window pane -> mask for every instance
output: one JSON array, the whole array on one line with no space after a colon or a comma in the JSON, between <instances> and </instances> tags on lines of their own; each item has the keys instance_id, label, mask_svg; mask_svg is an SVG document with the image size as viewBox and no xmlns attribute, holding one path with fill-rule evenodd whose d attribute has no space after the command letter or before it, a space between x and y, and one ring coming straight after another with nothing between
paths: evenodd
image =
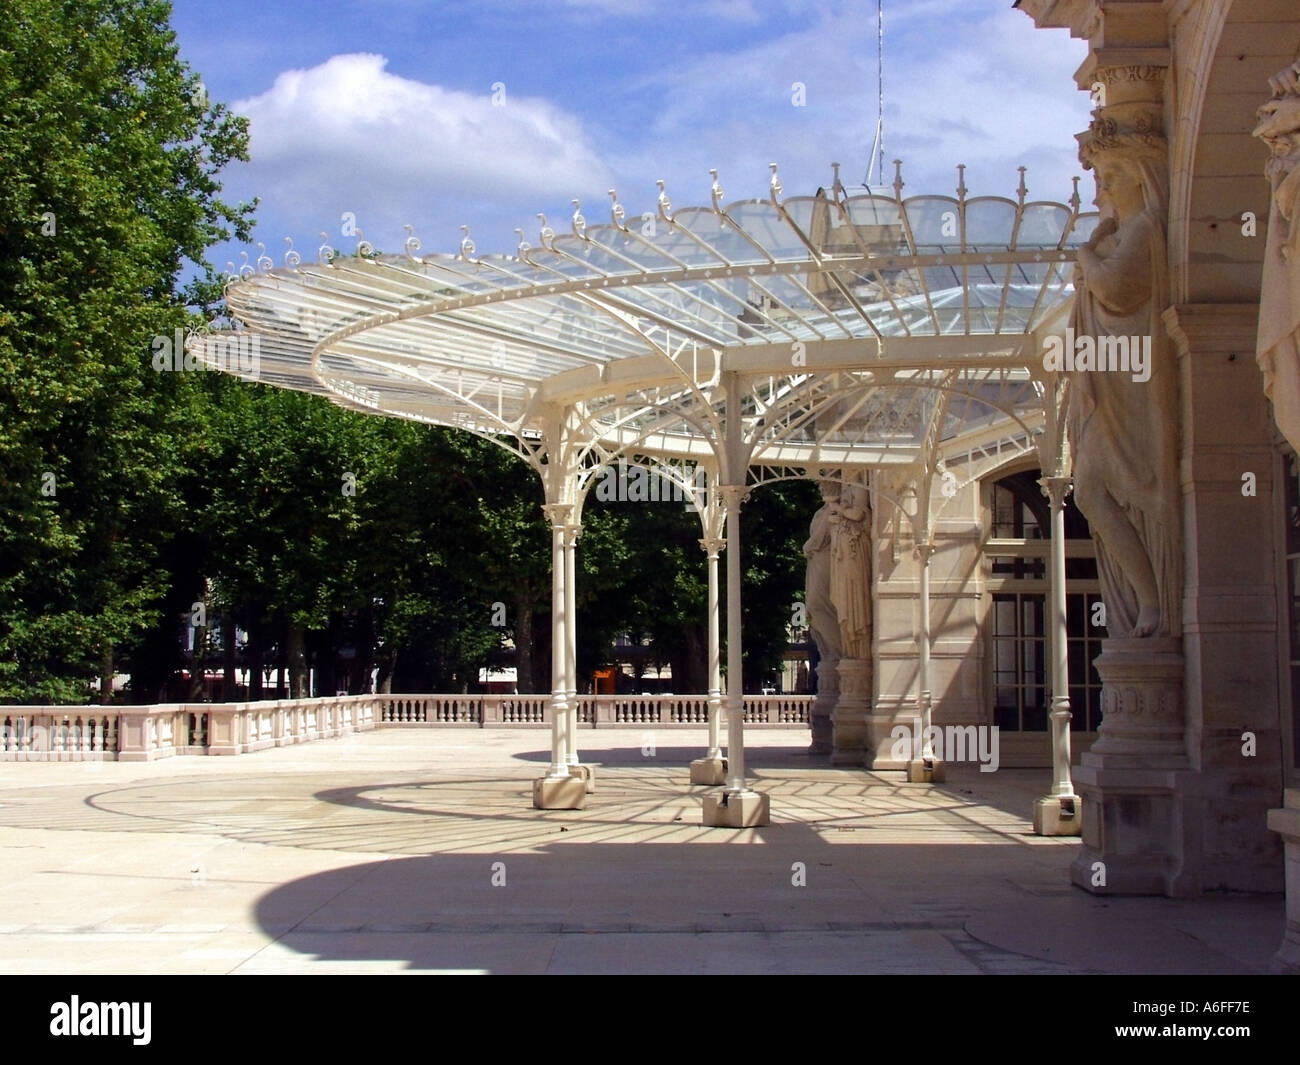
<instances>
[{"instance_id":1,"label":"window pane","mask_svg":"<svg viewBox=\"0 0 1300 1065\"><path fill-rule=\"evenodd\" d=\"M1072 716L1071 721L1071 731L1087 731L1088 710L1086 693L1083 687L1072 685L1069 690Z\"/></svg>"}]
</instances>

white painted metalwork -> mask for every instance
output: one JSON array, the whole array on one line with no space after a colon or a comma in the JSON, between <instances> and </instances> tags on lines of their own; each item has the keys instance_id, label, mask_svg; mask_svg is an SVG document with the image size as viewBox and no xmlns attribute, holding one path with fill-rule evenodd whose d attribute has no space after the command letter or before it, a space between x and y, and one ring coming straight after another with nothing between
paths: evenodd
<instances>
[{"instance_id":1,"label":"white painted metalwork","mask_svg":"<svg viewBox=\"0 0 1300 1065\"><path fill-rule=\"evenodd\" d=\"M631 219L611 189L609 223L589 225L576 199L569 233L557 233L542 215L538 246L519 239L516 255L478 255L467 226L457 253L425 255L410 226L402 254L379 254L362 235L352 256L323 243L313 263L288 246L281 269L264 253L228 273L227 310L243 329L192 336L188 346L204 364L228 370L230 342L256 340L258 380L324 395L347 407L464 429L494 440L531 463L543 480L553 536L553 778L577 762L572 553L585 498L602 468L625 458L673 470L702 465L724 493L700 506L710 569L710 696L717 690L717 566L725 505L728 578L728 792L745 789L739 665L739 505L749 486L781 477L880 467L926 501L917 548L930 549L929 483L946 458L1003 450L1028 451L1044 428L1046 385L1041 342L1069 313L1074 254L1096 225L1096 213L1081 214L1077 185L1069 202L1028 201L1023 167L1015 197L968 197L962 166L955 196L904 196L901 163L896 161L892 189L847 190L837 177L813 196L784 196L777 166L772 163L767 198L727 202L715 169L709 205L674 210L661 180L656 212ZM918 698L928 725L928 606L923 604L922 672ZM718 752L717 713L711 699L710 756Z\"/></svg>"}]
</instances>

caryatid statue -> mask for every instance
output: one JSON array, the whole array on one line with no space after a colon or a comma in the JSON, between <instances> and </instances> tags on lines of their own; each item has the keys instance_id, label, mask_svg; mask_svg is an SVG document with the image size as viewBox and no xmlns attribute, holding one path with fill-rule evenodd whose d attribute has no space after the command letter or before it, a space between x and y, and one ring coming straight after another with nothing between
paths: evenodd
<instances>
[{"instance_id":1,"label":"caryatid statue","mask_svg":"<svg viewBox=\"0 0 1300 1065\"><path fill-rule=\"evenodd\" d=\"M867 489L861 484L847 483L842 486L838 503L833 507L831 521L832 554L831 573L831 597L839 624L841 653L843 658L866 660L871 656L871 606L870 593L871 573L870 540L871 512Z\"/></svg>"},{"instance_id":2,"label":"caryatid statue","mask_svg":"<svg viewBox=\"0 0 1300 1065\"><path fill-rule=\"evenodd\" d=\"M1271 154L1264 171L1272 190L1262 281L1256 358L1264 377L1264 392L1271 401L1277 426L1291 446L1300 452L1300 59L1269 80L1273 98L1259 109L1254 134L1268 144Z\"/></svg>"},{"instance_id":3,"label":"caryatid statue","mask_svg":"<svg viewBox=\"0 0 1300 1065\"><path fill-rule=\"evenodd\" d=\"M1116 369L1082 369L1072 372L1068 427L1074 459L1074 496L1080 510L1087 517L1096 546L1107 628L1113 637L1179 636L1182 587L1182 554L1177 467L1178 429L1178 371L1163 335L1160 315L1167 305L1166 236L1166 140L1148 125L1121 131L1112 120L1099 119L1081 140L1080 161L1096 171L1101 222L1079 252L1075 279L1076 299L1072 324L1076 338L1091 337L1097 349L1143 345L1149 377Z\"/></svg>"},{"instance_id":4,"label":"caryatid statue","mask_svg":"<svg viewBox=\"0 0 1300 1065\"><path fill-rule=\"evenodd\" d=\"M840 494L839 486L833 481L822 481L821 488L823 503L812 519L809 538L802 547L807 559L805 597L808 626L817 649L820 662L818 672L819 680L826 678L829 685L834 688L835 668L841 656L841 645L839 624L831 594L832 582L832 523ZM828 666L823 672L821 665Z\"/></svg>"}]
</instances>

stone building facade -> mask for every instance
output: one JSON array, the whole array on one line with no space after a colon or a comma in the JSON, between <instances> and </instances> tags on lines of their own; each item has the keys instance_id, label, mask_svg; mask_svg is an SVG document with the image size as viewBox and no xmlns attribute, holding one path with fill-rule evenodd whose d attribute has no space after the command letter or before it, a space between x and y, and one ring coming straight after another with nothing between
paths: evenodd
<instances>
[{"instance_id":1,"label":"stone building facade","mask_svg":"<svg viewBox=\"0 0 1300 1065\"><path fill-rule=\"evenodd\" d=\"M1300 967L1300 425L1300 8L1291 0L1017 0L1043 32L1067 32L1088 42L1088 57L1062 92L1086 91L1095 103L1092 126L1078 135L1080 159L1096 180L1102 223L1079 255L1072 331L1096 338L1130 335L1151 343L1147 377L1074 373L1068 416L1074 498L1065 517L1071 713L1083 842L1073 880L1089 891L1190 896L1217 890L1288 891L1289 923L1278 966ZM1036 495L1041 465L1027 438L1020 447L945 457L944 478L931 483L933 547L930 564L931 691L936 725L999 725L1004 766L1051 763L1044 664L1047 503ZM880 768L904 768L889 732L916 714L921 555L895 508L877 506L873 511L871 700L864 712L832 714L833 758ZM872 494L891 488L875 470Z\"/></svg>"}]
</instances>

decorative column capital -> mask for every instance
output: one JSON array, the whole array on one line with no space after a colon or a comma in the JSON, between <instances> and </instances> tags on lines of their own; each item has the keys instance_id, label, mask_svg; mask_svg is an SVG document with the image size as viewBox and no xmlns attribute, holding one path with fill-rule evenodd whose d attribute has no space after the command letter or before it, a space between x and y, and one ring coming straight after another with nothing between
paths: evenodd
<instances>
[{"instance_id":1,"label":"decorative column capital","mask_svg":"<svg viewBox=\"0 0 1300 1065\"><path fill-rule=\"evenodd\" d=\"M544 514L550 523L553 529L566 530L570 525L570 516L573 509L573 503L547 503L542 506Z\"/></svg>"},{"instance_id":2,"label":"decorative column capital","mask_svg":"<svg viewBox=\"0 0 1300 1065\"><path fill-rule=\"evenodd\" d=\"M742 485L721 485L718 489L724 504L729 513L733 508L738 509L748 495L750 490L748 486Z\"/></svg>"},{"instance_id":3,"label":"decorative column capital","mask_svg":"<svg viewBox=\"0 0 1300 1065\"><path fill-rule=\"evenodd\" d=\"M1043 493L1050 501L1053 508L1063 506L1067 495L1073 490L1073 479L1071 475L1065 474L1053 474L1041 477L1038 481Z\"/></svg>"},{"instance_id":4,"label":"decorative column capital","mask_svg":"<svg viewBox=\"0 0 1300 1065\"><path fill-rule=\"evenodd\" d=\"M710 559L716 559L725 548L726 544L725 538L721 537L704 537L698 541L701 547L707 554Z\"/></svg>"},{"instance_id":5,"label":"decorative column capital","mask_svg":"<svg viewBox=\"0 0 1300 1065\"><path fill-rule=\"evenodd\" d=\"M914 545L914 555L921 563L923 567L928 565L931 558L935 550L935 545L927 532L925 539L918 539Z\"/></svg>"}]
</instances>

